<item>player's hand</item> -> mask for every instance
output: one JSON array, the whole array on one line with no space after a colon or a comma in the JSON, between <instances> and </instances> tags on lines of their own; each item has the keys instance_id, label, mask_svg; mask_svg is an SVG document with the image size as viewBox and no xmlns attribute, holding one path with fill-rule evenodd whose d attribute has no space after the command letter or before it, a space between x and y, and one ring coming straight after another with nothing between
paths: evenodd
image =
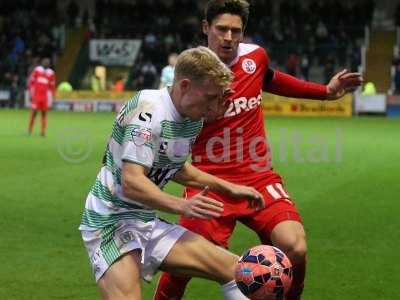
<instances>
[{"instance_id":1,"label":"player's hand","mask_svg":"<svg viewBox=\"0 0 400 300\"><path fill-rule=\"evenodd\" d=\"M259 210L265 207L265 203L262 194L252 187L244 186L242 185L232 184L231 189L231 196L235 198L245 198L247 199L249 203L249 207L254 209Z\"/></svg>"},{"instance_id":2,"label":"player's hand","mask_svg":"<svg viewBox=\"0 0 400 300\"><path fill-rule=\"evenodd\" d=\"M183 215L186 217L191 218L208 219L220 217L223 210L223 203L212 198L206 197L208 190L207 186L203 191L186 200L183 209Z\"/></svg>"},{"instance_id":3,"label":"player's hand","mask_svg":"<svg viewBox=\"0 0 400 300\"><path fill-rule=\"evenodd\" d=\"M362 85L363 81L363 76L359 73L351 73L346 69L345 69L335 75L330 81L327 86L327 100L336 100L342 97L347 93L352 92Z\"/></svg>"}]
</instances>

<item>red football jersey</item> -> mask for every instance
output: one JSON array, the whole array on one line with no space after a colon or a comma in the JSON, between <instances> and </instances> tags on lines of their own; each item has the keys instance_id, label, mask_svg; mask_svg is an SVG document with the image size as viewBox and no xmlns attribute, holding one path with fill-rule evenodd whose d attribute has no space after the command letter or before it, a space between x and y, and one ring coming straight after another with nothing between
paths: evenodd
<instances>
[{"instance_id":1,"label":"red football jersey","mask_svg":"<svg viewBox=\"0 0 400 300\"><path fill-rule=\"evenodd\" d=\"M261 106L263 81L265 73L268 69L269 59L264 49L256 45L240 43L238 49L238 57L229 65L234 74L234 79L231 86L233 93L228 96L229 106L225 113L223 118L205 124L193 147L192 164L206 172L237 183L253 185L263 177L270 168L271 161L270 152L264 129L264 117Z\"/></svg>"},{"instance_id":2,"label":"red football jersey","mask_svg":"<svg viewBox=\"0 0 400 300\"><path fill-rule=\"evenodd\" d=\"M55 74L53 70L49 68L44 68L41 66L37 66L33 71L30 76L28 83L29 90L31 95L32 102L51 101L50 97L54 97L55 91Z\"/></svg>"}]
</instances>

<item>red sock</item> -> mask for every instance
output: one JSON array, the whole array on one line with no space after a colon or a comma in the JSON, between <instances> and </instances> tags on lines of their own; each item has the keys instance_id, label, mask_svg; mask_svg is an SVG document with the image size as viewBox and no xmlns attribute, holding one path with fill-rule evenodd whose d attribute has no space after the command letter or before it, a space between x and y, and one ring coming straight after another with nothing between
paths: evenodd
<instances>
[{"instance_id":1,"label":"red sock","mask_svg":"<svg viewBox=\"0 0 400 300\"><path fill-rule=\"evenodd\" d=\"M32 133L35 120L36 116L36 111L34 111L32 110L31 112L29 124L28 131L30 135Z\"/></svg>"},{"instance_id":2,"label":"red sock","mask_svg":"<svg viewBox=\"0 0 400 300\"><path fill-rule=\"evenodd\" d=\"M294 265L293 264L292 270L293 268L293 278L291 287L287 294L285 299L288 300L299 300L303 291L306 267L306 262L303 263Z\"/></svg>"},{"instance_id":3,"label":"red sock","mask_svg":"<svg viewBox=\"0 0 400 300\"><path fill-rule=\"evenodd\" d=\"M192 277L181 276L177 275L173 275L169 273L162 273L162 274L159 280L153 300L177 300L182 299L186 287L191 278Z\"/></svg>"},{"instance_id":4,"label":"red sock","mask_svg":"<svg viewBox=\"0 0 400 300\"><path fill-rule=\"evenodd\" d=\"M44 136L45 134L46 129L47 125L47 116L46 112L42 112L41 119L41 135Z\"/></svg>"}]
</instances>

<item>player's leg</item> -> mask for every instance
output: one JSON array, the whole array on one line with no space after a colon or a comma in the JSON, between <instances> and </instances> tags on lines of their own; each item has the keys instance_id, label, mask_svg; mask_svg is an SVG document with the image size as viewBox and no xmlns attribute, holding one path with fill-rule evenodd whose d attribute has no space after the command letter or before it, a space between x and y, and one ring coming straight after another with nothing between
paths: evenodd
<instances>
[{"instance_id":1,"label":"player's leg","mask_svg":"<svg viewBox=\"0 0 400 300\"><path fill-rule=\"evenodd\" d=\"M239 257L222 248L215 245L199 235L188 231L176 242L160 266L161 270L173 273L184 274L191 276L206 278L221 283L224 295L224 299L231 300L247 299L240 291L237 287L234 281L235 266Z\"/></svg>"},{"instance_id":2,"label":"player's leg","mask_svg":"<svg viewBox=\"0 0 400 300\"><path fill-rule=\"evenodd\" d=\"M47 125L47 110L42 110L41 113L41 135L44 136L45 136L46 129Z\"/></svg>"},{"instance_id":3,"label":"player's leg","mask_svg":"<svg viewBox=\"0 0 400 300\"><path fill-rule=\"evenodd\" d=\"M105 226L99 229L85 230L81 230L82 238L87 251L95 278L102 295L102 298L106 300L111 299L123 300L134 299L141 299L140 278L142 275L142 255L144 247L149 241L148 237L151 233L151 226L144 225L133 220L127 220Z\"/></svg>"},{"instance_id":4,"label":"player's leg","mask_svg":"<svg viewBox=\"0 0 400 300\"><path fill-rule=\"evenodd\" d=\"M29 124L28 127L28 133L31 134L32 134L33 129L35 120L36 119L37 111L36 109L32 109L31 111Z\"/></svg>"},{"instance_id":5,"label":"player's leg","mask_svg":"<svg viewBox=\"0 0 400 300\"><path fill-rule=\"evenodd\" d=\"M305 231L302 224L302 220L295 206L284 189L281 183L270 184L266 189L261 191L268 206L264 209L242 219L241 220L245 225L256 231L260 239L263 244L272 244L285 252L291 261L293 266L293 277L292 286L287 295L287 300L291 300L300 299L304 286L307 247Z\"/></svg>"},{"instance_id":6,"label":"player's leg","mask_svg":"<svg viewBox=\"0 0 400 300\"><path fill-rule=\"evenodd\" d=\"M99 279L97 283L102 295L102 299L107 300L140 300L141 298L140 262L141 258L140 250L136 250L128 253L123 256L111 265L101 278Z\"/></svg>"},{"instance_id":7,"label":"player's leg","mask_svg":"<svg viewBox=\"0 0 400 300\"><path fill-rule=\"evenodd\" d=\"M293 277L292 286L287 295L287 300L295 300L300 299L304 286L305 273L306 269L306 258L307 250L306 235L302 224L296 221L288 220L278 223L271 232L271 242L286 253L291 261L293 266Z\"/></svg>"},{"instance_id":8,"label":"player's leg","mask_svg":"<svg viewBox=\"0 0 400 300\"><path fill-rule=\"evenodd\" d=\"M231 217L222 217L210 220L190 219L182 217L179 224L189 230L202 236L213 243L224 248L228 248L228 240L232 233L235 226L235 220ZM187 285L192 277L186 275L172 274L167 272L163 272L160 277L154 296L154 300L182 299ZM208 196L222 201L220 197L210 192ZM190 196L192 192L195 193L196 191L191 189L188 195Z\"/></svg>"}]
</instances>

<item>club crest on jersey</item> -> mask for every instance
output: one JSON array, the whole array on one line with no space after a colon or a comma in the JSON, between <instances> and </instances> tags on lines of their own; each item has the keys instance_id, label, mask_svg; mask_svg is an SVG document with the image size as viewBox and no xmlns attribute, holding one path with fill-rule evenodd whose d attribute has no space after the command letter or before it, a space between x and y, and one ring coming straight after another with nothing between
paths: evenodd
<instances>
[{"instance_id":1,"label":"club crest on jersey","mask_svg":"<svg viewBox=\"0 0 400 300\"><path fill-rule=\"evenodd\" d=\"M257 67L255 61L251 59L247 58L242 61L242 68L244 71L245 72L249 74L253 74L256 70Z\"/></svg>"},{"instance_id":2,"label":"club crest on jersey","mask_svg":"<svg viewBox=\"0 0 400 300\"><path fill-rule=\"evenodd\" d=\"M151 129L143 127L136 127L132 129L131 133L132 141L133 141L135 145L140 146L144 145L146 143L151 141L152 137L152 133Z\"/></svg>"}]
</instances>

